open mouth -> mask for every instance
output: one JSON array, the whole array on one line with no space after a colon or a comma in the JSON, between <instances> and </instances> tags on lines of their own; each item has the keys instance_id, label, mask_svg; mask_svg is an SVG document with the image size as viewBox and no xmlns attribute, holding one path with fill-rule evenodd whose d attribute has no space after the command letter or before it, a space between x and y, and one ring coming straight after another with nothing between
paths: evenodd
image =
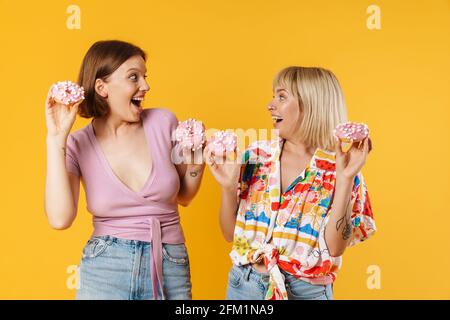
<instances>
[{"instance_id":1,"label":"open mouth","mask_svg":"<svg viewBox=\"0 0 450 320\"><path fill-rule=\"evenodd\" d=\"M279 123L284 119L282 118L281 117L276 115L272 115L272 119L273 123Z\"/></svg>"},{"instance_id":2,"label":"open mouth","mask_svg":"<svg viewBox=\"0 0 450 320\"><path fill-rule=\"evenodd\" d=\"M141 108L142 101L144 100L144 97L133 97L131 100L131 102L135 107L140 108Z\"/></svg>"}]
</instances>

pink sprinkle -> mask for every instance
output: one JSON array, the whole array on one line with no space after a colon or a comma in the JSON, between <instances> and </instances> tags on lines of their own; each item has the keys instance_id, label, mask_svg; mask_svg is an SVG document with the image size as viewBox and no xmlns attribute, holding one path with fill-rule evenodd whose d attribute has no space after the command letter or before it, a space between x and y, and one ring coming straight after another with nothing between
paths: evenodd
<instances>
[{"instance_id":1,"label":"pink sprinkle","mask_svg":"<svg viewBox=\"0 0 450 320\"><path fill-rule=\"evenodd\" d=\"M211 138L208 143L208 148L209 148L217 155L223 155L228 152L233 152L236 150L237 144L237 137L234 133L226 131L217 131Z\"/></svg>"},{"instance_id":2,"label":"pink sprinkle","mask_svg":"<svg viewBox=\"0 0 450 320\"><path fill-rule=\"evenodd\" d=\"M175 132L175 138L180 144L183 148L189 148L195 151L202 148L206 141L205 130L203 123L192 118L185 121L180 122Z\"/></svg>"},{"instance_id":3,"label":"pink sprinkle","mask_svg":"<svg viewBox=\"0 0 450 320\"><path fill-rule=\"evenodd\" d=\"M338 125L334 130L334 134L337 138L341 139L345 138L350 139L355 142L361 141L367 137L369 132L367 125L363 123L359 123L347 122L348 123L343 123Z\"/></svg>"},{"instance_id":4,"label":"pink sprinkle","mask_svg":"<svg viewBox=\"0 0 450 320\"><path fill-rule=\"evenodd\" d=\"M51 91L52 97L58 102L67 105L73 104L78 102L84 99L84 88L75 83L68 81L59 81L51 86Z\"/></svg>"}]
</instances>

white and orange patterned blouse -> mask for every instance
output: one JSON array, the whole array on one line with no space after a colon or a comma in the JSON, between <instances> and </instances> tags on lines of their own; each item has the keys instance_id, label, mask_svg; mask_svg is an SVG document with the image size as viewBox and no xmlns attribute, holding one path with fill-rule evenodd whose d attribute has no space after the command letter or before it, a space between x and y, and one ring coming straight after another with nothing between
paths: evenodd
<instances>
[{"instance_id":1,"label":"white and orange patterned blouse","mask_svg":"<svg viewBox=\"0 0 450 320\"><path fill-rule=\"evenodd\" d=\"M230 254L234 265L245 265L263 260L270 274L270 285L265 299L288 299L281 269L304 281L314 284L329 284L333 282L341 265L341 257L330 257L323 233L328 220L333 211L332 201L336 179L335 156L333 152L317 149L303 173L282 193L280 183L280 153L284 141L281 139L276 141L257 141L248 148L243 155L245 164L241 182L241 191L232 250ZM354 179L351 200L352 211L351 218L353 232L349 247L369 238L376 230L368 193L361 172Z\"/></svg>"}]
</instances>

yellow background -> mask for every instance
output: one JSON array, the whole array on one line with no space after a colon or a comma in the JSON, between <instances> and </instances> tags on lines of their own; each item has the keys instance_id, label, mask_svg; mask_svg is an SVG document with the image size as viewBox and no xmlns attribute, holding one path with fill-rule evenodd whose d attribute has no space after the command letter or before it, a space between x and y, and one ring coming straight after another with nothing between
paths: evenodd
<instances>
[{"instance_id":1,"label":"yellow background","mask_svg":"<svg viewBox=\"0 0 450 320\"><path fill-rule=\"evenodd\" d=\"M449 66L450 2L446 0L420 1L301 1L263 0L179 1L24 1L0 0L1 141L0 244L0 299L73 299L76 293L66 286L68 265L78 265L83 246L93 229L82 192L78 216L73 226L65 231L54 231L48 226L43 208L46 163L44 101L49 85L57 80L76 79L83 55L94 41L106 39L121 39L140 45L148 54L150 94L145 107L162 106L170 109L181 119L193 117L203 120L209 128L271 128L271 119L265 107L271 98L271 81L276 71L288 65L323 66L334 71L343 86L351 120L367 122L374 142L374 150L364 170L379 231L371 240L346 251L342 269L335 284L335 298L340 299L450 299L450 226L449 193L450 121ZM181 208L182 221L190 254L194 299L224 299L230 261L228 254L230 247L222 238L218 223L219 189L207 171L200 193L188 208ZM81 30L69 30L66 26L67 6L77 4L81 10ZM376 3L381 9L381 30L368 30L366 7ZM369 290L366 284L369 265L379 266L381 271L381 290ZM89 122L78 117L73 130L81 128Z\"/></svg>"}]
</instances>

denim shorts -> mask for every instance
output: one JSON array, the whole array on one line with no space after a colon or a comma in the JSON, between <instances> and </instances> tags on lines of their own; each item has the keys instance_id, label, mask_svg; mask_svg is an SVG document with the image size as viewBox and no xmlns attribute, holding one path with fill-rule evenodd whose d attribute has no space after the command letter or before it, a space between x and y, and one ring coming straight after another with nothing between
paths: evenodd
<instances>
[{"instance_id":1,"label":"denim shorts","mask_svg":"<svg viewBox=\"0 0 450 320\"><path fill-rule=\"evenodd\" d=\"M269 273L258 273L251 265L239 266L233 265L229 275L226 297L227 300L264 300L269 284ZM285 284L289 300L333 300L333 292L332 285L313 285L299 279L283 271L282 272L285 278Z\"/></svg>"},{"instance_id":2,"label":"denim shorts","mask_svg":"<svg viewBox=\"0 0 450 320\"><path fill-rule=\"evenodd\" d=\"M81 262L79 266L79 288L75 299L82 300L153 300L153 290L150 269L151 264L150 257L151 243L142 241L121 239L110 236L94 236L85 245ZM187 300L192 299L189 261L186 246L182 244L163 244L163 288L166 299L178 300L182 299ZM161 298L161 289L158 285L158 297Z\"/></svg>"}]
</instances>

